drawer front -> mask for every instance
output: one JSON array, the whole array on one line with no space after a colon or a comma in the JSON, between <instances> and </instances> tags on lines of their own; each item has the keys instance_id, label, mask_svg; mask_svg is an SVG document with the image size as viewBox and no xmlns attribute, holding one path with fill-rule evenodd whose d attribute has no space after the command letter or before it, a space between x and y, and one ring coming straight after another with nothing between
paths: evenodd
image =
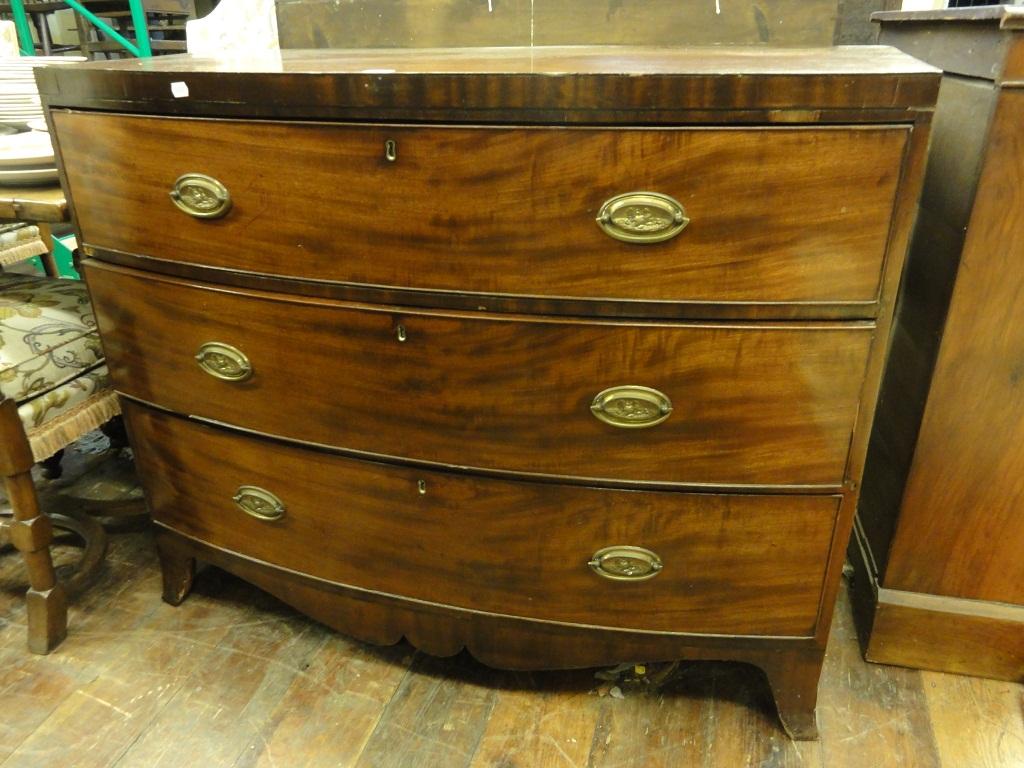
<instances>
[{"instance_id":1,"label":"drawer front","mask_svg":"<svg viewBox=\"0 0 1024 768\"><path fill-rule=\"evenodd\" d=\"M365 452L458 466L595 479L705 484L806 485L837 487L842 481L873 329L869 324L638 324L412 311L215 288L88 262L86 269L111 374L119 391L173 410L284 437ZM239 364L250 367L236 381Z\"/></svg>"},{"instance_id":2,"label":"drawer front","mask_svg":"<svg viewBox=\"0 0 1024 768\"><path fill-rule=\"evenodd\" d=\"M360 461L245 437L128 403L124 404L134 444L147 447L136 456L154 519L181 533L242 555L346 585L469 609L554 621L657 631L805 636L813 633L839 497L725 495L622 491L489 479ZM607 559L589 566L595 554L611 546L633 546L654 554L662 567L645 580L646 552L628 555L638 577L614 580L598 574L598 568L621 577L623 569ZM277 502L253 489L271 492Z\"/></svg>"},{"instance_id":3,"label":"drawer front","mask_svg":"<svg viewBox=\"0 0 1024 768\"><path fill-rule=\"evenodd\" d=\"M908 129L900 127L659 130L357 126L159 118L54 112L60 147L83 238L89 245L236 270L377 286L477 293L605 299L713 302L871 302L875 301ZM605 202L637 190L661 193L680 203L690 223L669 241L641 244L614 239L596 223ZM178 177L193 172L220 180L230 196L231 208L222 218L198 218L179 210L169 195ZM661 208L639 205L615 207L616 233L664 234Z\"/></svg>"}]
</instances>

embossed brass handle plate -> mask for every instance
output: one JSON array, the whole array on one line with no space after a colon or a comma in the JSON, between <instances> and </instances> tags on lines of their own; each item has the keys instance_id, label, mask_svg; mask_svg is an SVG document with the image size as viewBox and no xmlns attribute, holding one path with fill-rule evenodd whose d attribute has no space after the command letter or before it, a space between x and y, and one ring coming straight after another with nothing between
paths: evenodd
<instances>
[{"instance_id":1,"label":"embossed brass handle plate","mask_svg":"<svg viewBox=\"0 0 1024 768\"><path fill-rule=\"evenodd\" d=\"M285 515L286 509L282 501L272 493L262 488L255 486L244 485L239 487L232 498L236 505L245 513L255 518L266 521L273 521L281 519Z\"/></svg>"},{"instance_id":2,"label":"embossed brass handle plate","mask_svg":"<svg viewBox=\"0 0 1024 768\"><path fill-rule=\"evenodd\" d=\"M224 381L237 382L245 381L252 376L253 368L247 356L239 349L231 345L219 342L210 342L202 344L195 356L196 361L201 369L208 374Z\"/></svg>"},{"instance_id":3,"label":"embossed brass handle plate","mask_svg":"<svg viewBox=\"0 0 1024 768\"><path fill-rule=\"evenodd\" d=\"M609 236L628 243L647 244L663 242L677 236L690 222L682 205L670 196L653 192L629 192L612 197L603 204L597 216L597 224Z\"/></svg>"},{"instance_id":4,"label":"embossed brass handle plate","mask_svg":"<svg viewBox=\"0 0 1024 768\"><path fill-rule=\"evenodd\" d=\"M619 428L645 428L654 426L663 422L672 414L673 406L667 395L655 389L636 385L627 385L608 388L597 394L591 405L591 412L600 421Z\"/></svg>"},{"instance_id":5,"label":"embossed brass handle plate","mask_svg":"<svg viewBox=\"0 0 1024 768\"><path fill-rule=\"evenodd\" d=\"M170 193L170 198L179 209L196 218L213 219L225 216L230 210L232 203L229 191L219 180L205 174L197 173L188 173L181 176L176 180Z\"/></svg>"},{"instance_id":6,"label":"embossed brass handle plate","mask_svg":"<svg viewBox=\"0 0 1024 768\"><path fill-rule=\"evenodd\" d=\"M663 565L659 556L652 551L641 547L623 545L606 547L595 552L588 564L598 575L611 580L622 581L640 581L652 578L662 570Z\"/></svg>"}]
</instances>

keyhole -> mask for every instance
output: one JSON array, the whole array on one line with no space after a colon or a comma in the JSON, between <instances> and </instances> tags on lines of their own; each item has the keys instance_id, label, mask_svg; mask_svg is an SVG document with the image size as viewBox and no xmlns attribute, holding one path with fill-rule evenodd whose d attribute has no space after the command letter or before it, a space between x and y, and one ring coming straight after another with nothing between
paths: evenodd
<instances>
[{"instance_id":1,"label":"keyhole","mask_svg":"<svg viewBox=\"0 0 1024 768\"><path fill-rule=\"evenodd\" d=\"M426 481L422 479L418 481L417 486L419 494L425 495L427 491Z\"/></svg>"},{"instance_id":2,"label":"keyhole","mask_svg":"<svg viewBox=\"0 0 1024 768\"><path fill-rule=\"evenodd\" d=\"M404 325L398 325L396 329L396 337L399 342L405 342L407 339L407 334Z\"/></svg>"},{"instance_id":3,"label":"keyhole","mask_svg":"<svg viewBox=\"0 0 1024 768\"><path fill-rule=\"evenodd\" d=\"M397 159L397 144L395 140L391 139L387 139L385 142L385 157L388 162L395 162Z\"/></svg>"}]
</instances>

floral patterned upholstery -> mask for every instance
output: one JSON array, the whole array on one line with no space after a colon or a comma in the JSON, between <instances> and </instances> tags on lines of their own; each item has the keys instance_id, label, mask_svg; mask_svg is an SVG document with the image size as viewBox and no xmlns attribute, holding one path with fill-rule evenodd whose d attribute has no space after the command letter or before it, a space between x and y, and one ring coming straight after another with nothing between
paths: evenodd
<instances>
[{"instance_id":1,"label":"floral patterned upholstery","mask_svg":"<svg viewBox=\"0 0 1024 768\"><path fill-rule=\"evenodd\" d=\"M111 388L108 371L104 363L78 377L40 395L18 404L18 414L26 429L30 433L59 416L71 413L89 402L93 395L103 392Z\"/></svg>"},{"instance_id":2,"label":"floral patterned upholstery","mask_svg":"<svg viewBox=\"0 0 1024 768\"><path fill-rule=\"evenodd\" d=\"M84 284L80 282L17 274L0 274L0 396L15 400L26 428L38 427L55 416L74 408L108 385L95 319Z\"/></svg>"}]
</instances>

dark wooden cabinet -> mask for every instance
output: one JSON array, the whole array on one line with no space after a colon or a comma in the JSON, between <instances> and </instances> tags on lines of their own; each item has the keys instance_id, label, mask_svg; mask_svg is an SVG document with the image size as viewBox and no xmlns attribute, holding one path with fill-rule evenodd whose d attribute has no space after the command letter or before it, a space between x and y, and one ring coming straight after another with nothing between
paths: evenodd
<instances>
[{"instance_id":1,"label":"dark wooden cabinet","mask_svg":"<svg viewBox=\"0 0 1024 768\"><path fill-rule=\"evenodd\" d=\"M1024 680L1024 390L1021 377L1024 346L1024 8L997 7L925 13L880 14L883 39L945 69L920 213L896 318L893 346L871 440L851 557L857 569L854 594L868 660L1014 680Z\"/></svg>"},{"instance_id":2,"label":"dark wooden cabinet","mask_svg":"<svg viewBox=\"0 0 1024 768\"><path fill-rule=\"evenodd\" d=\"M97 64L40 76L76 216L89 282L113 380L121 394L159 542L168 602L185 599L196 557L236 572L331 626L373 643L409 641L432 654L453 654L465 647L486 663L517 670L607 664L633 659L736 659L764 669L790 734L814 737L817 683L850 528L903 258L916 206L938 77L932 69L887 48L775 52L582 48L296 53L233 65L183 58ZM173 99L170 83L185 82L189 97Z\"/></svg>"}]
</instances>

